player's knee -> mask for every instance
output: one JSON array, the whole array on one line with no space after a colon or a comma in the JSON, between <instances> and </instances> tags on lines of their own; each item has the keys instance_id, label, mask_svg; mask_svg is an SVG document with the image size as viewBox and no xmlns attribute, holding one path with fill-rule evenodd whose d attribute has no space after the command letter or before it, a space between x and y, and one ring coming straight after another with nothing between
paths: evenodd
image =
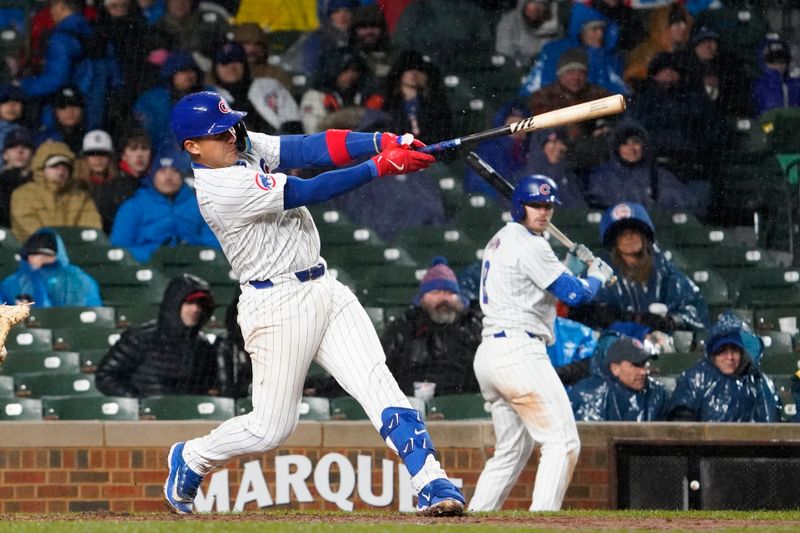
<instances>
[{"instance_id":1,"label":"player's knee","mask_svg":"<svg viewBox=\"0 0 800 533\"><path fill-rule=\"evenodd\" d=\"M414 476L422 469L428 456L435 453L432 440L422 419L419 412L413 409L397 407L385 408L381 415L382 423L380 435L402 458L410 474Z\"/></svg>"},{"instance_id":2,"label":"player's knee","mask_svg":"<svg viewBox=\"0 0 800 533\"><path fill-rule=\"evenodd\" d=\"M275 448L284 443L295 430L298 424L299 415L285 421L281 424L274 424L269 421L266 423L255 424L251 423L248 428L256 439L252 447L254 452L264 452Z\"/></svg>"}]
</instances>

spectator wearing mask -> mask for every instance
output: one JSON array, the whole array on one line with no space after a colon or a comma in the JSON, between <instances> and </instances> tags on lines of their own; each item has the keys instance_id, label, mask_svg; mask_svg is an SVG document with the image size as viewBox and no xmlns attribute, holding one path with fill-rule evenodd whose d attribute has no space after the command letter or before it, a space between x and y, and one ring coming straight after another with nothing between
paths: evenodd
<instances>
[{"instance_id":1,"label":"spectator wearing mask","mask_svg":"<svg viewBox=\"0 0 800 533\"><path fill-rule=\"evenodd\" d=\"M502 16L497 26L495 42L495 52L504 55L513 61L518 68L528 68L536 58L544 45L561 36L561 30L557 16L557 3L550 0L520 0L516 8L509 11Z\"/></svg>"},{"instance_id":2,"label":"spectator wearing mask","mask_svg":"<svg viewBox=\"0 0 800 533\"><path fill-rule=\"evenodd\" d=\"M6 135L2 153L3 163L3 169L0 173L0 227L10 227L11 222L10 213L11 196L14 190L20 186L31 181L32 177L31 164L33 152L33 142L30 132L24 128L17 128Z\"/></svg>"},{"instance_id":3,"label":"spectator wearing mask","mask_svg":"<svg viewBox=\"0 0 800 533\"><path fill-rule=\"evenodd\" d=\"M612 335L609 343L603 343L606 347L595 354L592 364L592 375L578 382L568 392L576 420L588 422L643 422L664 420L666 416L667 400L667 393L664 385L649 376L648 362L656 356L638 340L631 337Z\"/></svg>"},{"instance_id":4,"label":"spectator wearing mask","mask_svg":"<svg viewBox=\"0 0 800 533\"><path fill-rule=\"evenodd\" d=\"M7 302L33 302L34 307L93 307L102 306L99 287L96 281L79 267L70 263L66 248L60 236L52 229L42 228L28 238L20 251L21 260L15 273L5 278L0 284L0 300Z\"/></svg>"},{"instance_id":5,"label":"spectator wearing mask","mask_svg":"<svg viewBox=\"0 0 800 533\"><path fill-rule=\"evenodd\" d=\"M710 328L706 346L706 357L682 373L678 380L670 402L669 419L677 421L722 422L778 422L780 418L780 402L771 379L760 371L759 365L763 350L763 342L751 329L729 310L719 316L719 321Z\"/></svg>"},{"instance_id":6,"label":"spectator wearing mask","mask_svg":"<svg viewBox=\"0 0 800 533\"><path fill-rule=\"evenodd\" d=\"M760 115L771 109L800 106L800 78L792 76L789 70L791 59L791 52L787 43L774 34L770 34L763 42L758 57L758 63L761 73L754 83L752 91L753 99L757 114Z\"/></svg>"},{"instance_id":7,"label":"spectator wearing mask","mask_svg":"<svg viewBox=\"0 0 800 533\"><path fill-rule=\"evenodd\" d=\"M19 187L11 194L11 231L18 240L23 241L40 228L45 226L58 227L64 226L85 227L101 229L102 225L100 216L90 194L73 178L72 173L75 158L74 154L65 143L48 141L39 146L34 154L32 162L33 180Z\"/></svg>"},{"instance_id":8,"label":"spectator wearing mask","mask_svg":"<svg viewBox=\"0 0 800 533\"><path fill-rule=\"evenodd\" d=\"M141 398L153 395L202 395L218 393L216 356L212 345L201 330L208 321L214 309L214 301L208 284L203 280L189 274L183 274L171 280L166 289L159 309L158 318L127 329L101 360L95 373L97 388L106 395Z\"/></svg>"},{"instance_id":9,"label":"spectator wearing mask","mask_svg":"<svg viewBox=\"0 0 800 533\"><path fill-rule=\"evenodd\" d=\"M182 244L207 246L219 249L220 245L210 229L202 218L194 191L184 182L182 176L169 159L163 159L158 161L149 178L145 178L135 194L121 204L117 213L110 236L111 244L129 249L137 261L146 263L157 249L163 246L175 246Z\"/></svg>"},{"instance_id":10,"label":"spectator wearing mask","mask_svg":"<svg viewBox=\"0 0 800 533\"><path fill-rule=\"evenodd\" d=\"M408 395L414 395L415 382L435 383L435 394L439 395L478 392L479 388L472 367L472 363L477 347L481 341L482 324L480 312L469 307L467 301L462 297L456 276L443 257L435 257L422 280L413 307L409 308L404 315L388 325L381 339L387 358L387 364L402 390Z\"/></svg>"}]
</instances>

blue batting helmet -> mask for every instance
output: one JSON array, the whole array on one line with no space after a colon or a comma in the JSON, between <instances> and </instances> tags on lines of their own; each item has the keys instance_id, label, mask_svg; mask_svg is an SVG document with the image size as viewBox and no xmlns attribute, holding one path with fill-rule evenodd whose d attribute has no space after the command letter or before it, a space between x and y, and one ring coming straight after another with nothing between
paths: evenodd
<instances>
[{"instance_id":1,"label":"blue batting helmet","mask_svg":"<svg viewBox=\"0 0 800 533\"><path fill-rule=\"evenodd\" d=\"M179 145L183 146L184 140L218 134L236 126L248 113L231 110L224 98L218 94L210 91L203 91L190 94L184 97L173 106L170 118L170 128Z\"/></svg>"},{"instance_id":2,"label":"blue batting helmet","mask_svg":"<svg viewBox=\"0 0 800 533\"><path fill-rule=\"evenodd\" d=\"M511 201L512 205L511 212L512 219L516 222L522 221L525 217L525 211L524 204L533 203L549 203L562 204L558 198L558 187L552 179L546 176L538 174L534 174L521 179L514 190Z\"/></svg>"}]
</instances>

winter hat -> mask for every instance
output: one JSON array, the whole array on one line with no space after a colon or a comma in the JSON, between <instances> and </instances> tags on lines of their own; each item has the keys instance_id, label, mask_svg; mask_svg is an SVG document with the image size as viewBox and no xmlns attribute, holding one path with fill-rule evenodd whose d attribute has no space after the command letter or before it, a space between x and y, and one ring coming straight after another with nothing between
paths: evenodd
<instances>
[{"instance_id":1,"label":"winter hat","mask_svg":"<svg viewBox=\"0 0 800 533\"><path fill-rule=\"evenodd\" d=\"M172 78L172 76L178 72L188 70L194 70L199 73L201 72L197 64L190 53L183 51L176 51L171 53L164 62L160 70L160 76L162 80L168 80Z\"/></svg>"},{"instance_id":2,"label":"winter hat","mask_svg":"<svg viewBox=\"0 0 800 533\"><path fill-rule=\"evenodd\" d=\"M250 43L257 43L266 46L267 42L266 34L261 29L257 23L252 22L236 25L233 29L233 40L239 44Z\"/></svg>"},{"instance_id":3,"label":"winter hat","mask_svg":"<svg viewBox=\"0 0 800 533\"><path fill-rule=\"evenodd\" d=\"M379 7L373 4L358 7L354 12L352 25L354 29L369 27L378 27L385 28L386 24L382 13Z\"/></svg>"},{"instance_id":4,"label":"winter hat","mask_svg":"<svg viewBox=\"0 0 800 533\"><path fill-rule=\"evenodd\" d=\"M25 128L20 127L13 130L7 135L4 141L3 150L5 150L19 146L25 146L32 149L34 148L33 140L30 132Z\"/></svg>"},{"instance_id":5,"label":"winter hat","mask_svg":"<svg viewBox=\"0 0 800 533\"><path fill-rule=\"evenodd\" d=\"M739 348L744 355L748 352L742 341L741 336L738 332L733 332L728 334L711 339L707 347L707 353L711 355L715 355L728 345L733 345Z\"/></svg>"},{"instance_id":6,"label":"winter hat","mask_svg":"<svg viewBox=\"0 0 800 533\"><path fill-rule=\"evenodd\" d=\"M457 278L453 270L449 267L446 259L442 256L435 256L432 261L430 267L426 272L420 284L418 293L414 299L414 304L419 305L424 295L428 292L436 290L445 290L456 294L460 294L460 289Z\"/></svg>"},{"instance_id":7,"label":"winter hat","mask_svg":"<svg viewBox=\"0 0 800 533\"><path fill-rule=\"evenodd\" d=\"M74 160L69 157L65 155L59 154L54 154L47 158L44 162L43 168L49 168L61 164L65 164L72 167Z\"/></svg>"},{"instance_id":8,"label":"winter hat","mask_svg":"<svg viewBox=\"0 0 800 533\"><path fill-rule=\"evenodd\" d=\"M99 154L105 154L113 152L113 143L110 135L103 130L97 129L89 132L84 136L82 144L82 150L83 154L90 154L94 153Z\"/></svg>"},{"instance_id":9,"label":"winter hat","mask_svg":"<svg viewBox=\"0 0 800 533\"><path fill-rule=\"evenodd\" d=\"M326 10L326 15L329 16L336 11L340 9L348 9L353 10L356 6L354 0L328 0Z\"/></svg>"},{"instance_id":10,"label":"winter hat","mask_svg":"<svg viewBox=\"0 0 800 533\"><path fill-rule=\"evenodd\" d=\"M217 52L215 58L215 64L227 64L236 62L246 63L246 54L242 45L236 42L226 42Z\"/></svg>"},{"instance_id":11,"label":"winter hat","mask_svg":"<svg viewBox=\"0 0 800 533\"><path fill-rule=\"evenodd\" d=\"M683 73L683 66L678 55L676 53L666 52L658 52L653 58L648 66L648 77L652 78L662 70L668 68L672 69L679 73Z\"/></svg>"},{"instance_id":12,"label":"winter hat","mask_svg":"<svg viewBox=\"0 0 800 533\"><path fill-rule=\"evenodd\" d=\"M184 298L182 303L191 303L196 302L204 308L209 309L214 307L214 301L213 297L210 292L203 290L197 290L189 294Z\"/></svg>"},{"instance_id":13,"label":"winter hat","mask_svg":"<svg viewBox=\"0 0 800 533\"><path fill-rule=\"evenodd\" d=\"M20 256L26 258L30 255L38 254L47 255L53 257L57 255L57 244L55 236L51 232L47 231L32 234L23 245L20 251Z\"/></svg>"},{"instance_id":14,"label":"winter hat","mask_svg":"<svg viewBox=\"0 0 800 533\"><path fill-rule=\"evenodd\" d=\"M588 70L588 57L586 52L580 48L572 48L563 52L559 58L557 65L557 76L559 76L566 71L577 68L586 71Z\"/></svg>"},{"instance_id":15,"label":"winter hat","mask_svg":"<svg viewBox=\"0 0 800 533\"><path fill-rule=\"evenodd\" d=\"M11 84L7 84L0 87L0 104L10 101L24 102L25 98L23 91L17 86Z\"/></svg>"},{"instance_id":16,"label":"winter hat","mask_svg":"<svg viewBox=\"0 0 800 533\"><path fill-rule=\"evenodd\" d=\"M693 47L706 40L714 40L718 42L720 41L720 35L714 30L707 26L702 26L698 28L692 37L691 44Z\"/></svg>"},{"instance_id":17,"label":"winter hat","mask_svg":"<svg viewBox=\"0 0 800 533\"><path fill-rule=\"evenodd\" d=\"M75 106L83 108L85 105L85 101L83 96L77 88L70 86L66 86L56 93L53 100L53 106L56 108L64 108L70 106Z\"/></svg>"}]
</instances>

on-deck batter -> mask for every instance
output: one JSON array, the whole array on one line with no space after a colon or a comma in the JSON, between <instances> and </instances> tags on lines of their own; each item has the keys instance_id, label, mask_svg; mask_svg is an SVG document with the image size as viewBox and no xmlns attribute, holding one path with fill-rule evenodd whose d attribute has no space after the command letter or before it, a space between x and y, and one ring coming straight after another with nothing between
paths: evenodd
<instances>
[{"instance_id":1,"label":"on-deck batter","mask_svg":"<svg viewBox=\"0 0 800 533\"><path fill-rule=\"evenodd\" d=\"M164 489L167 502L176 513L188 514L202 479L211 469L237 456L264 452L282 444L296 428L305 377L312 361L318 362L361 404L386 443L401 456L412 478L412 487L419 493L418 510L427 515L462 515L465 501L462 494L448 479L434 455L433 445L420 415L411 406L387 368L382 347L367 314L349 289L326 273L327 267L320 254L319 235L306 205L321 202L355 188L379 176L414 172L434 163L434 157L408 149L423 145L409 136L334 130L312 135L272 136L247 132L242 121L246 113L231 111L223 98L209 91L184 96L173 108L171 120L172 133L192 158L196 192L201 212L221 244L243 289L237 310L246 348L253 361L252 412L226 421L208 435L173 445L168 455L169 473ZM274 171L279 168L345 165L367 154L376 156L364 163L324 173L308 181Z\"/></svg>"},{"instance_id":2,"label":"on-deck batter","mask_svg":"<svg viewBox=\"0 0 800 533\"><path fill-rule=\"evenodd\" d=\"M557 298L572 306L588 300L611 278L612 269L581 244L575 251L577 258L590 265L585 279L574 277L558 259L543 234L553 214L553 205L559 203L556 184L549 178L539 174L521 179L512 196L512 221L498 231L484 249L479 303L483 312L483 339L476 353L474 367L484 398L489 402L497 441L494 456L486 463L469 506L470 511L488 511L500 509L537 443L541 445L541 457L535 481L531 511L559 510L579 454L580 442L569 400L546 352L546 344L554 342L553 325L556 313L555 305Z\"/></svg>"}]
</instances>

